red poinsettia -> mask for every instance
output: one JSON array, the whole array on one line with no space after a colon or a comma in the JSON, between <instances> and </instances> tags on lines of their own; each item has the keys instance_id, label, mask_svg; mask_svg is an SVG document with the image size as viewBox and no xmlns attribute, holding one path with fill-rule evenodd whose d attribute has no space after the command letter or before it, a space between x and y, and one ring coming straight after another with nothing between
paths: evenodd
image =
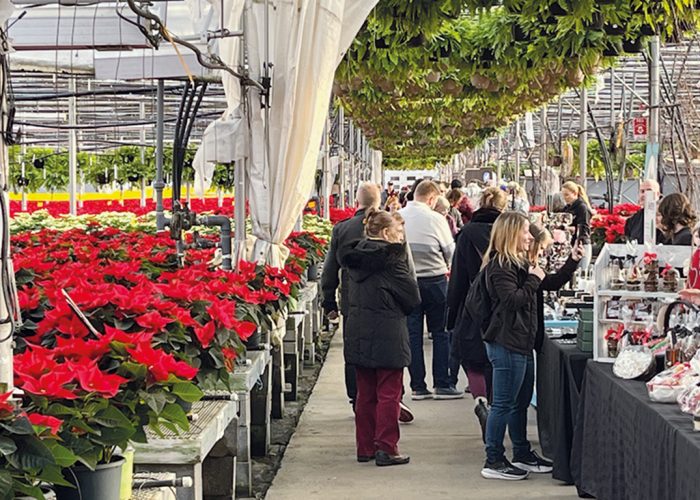
<instances>
[{"instance_id":1,"label":"red poinsettia","mask_svg":"<svg viewBox=\"0 0 700 500\"><path fill-rule=\"evenodd\" d=\"M0 417L4 414L12 414L14 410L14 406L10 403L6 402L12 397L12 391L8 392L0 395Z\"/></svg>"},{"instance_id":2,"label":"red poinsettia","mask_svg":"<svg viewBox=\"0 0 700 500\"><path fill-rule=\"evenodd\" d=\"M120 386L128 382L128 379L114 374L108 374L103 372L97 367L95 362L89 362L80 367L76 372L77 379L82 389L88 392L95 392L106 398L111 398L115 396L119 390Z\"/></svg>"},{"instance_id":3,"label":"red poinsettia","mask_svg":"<svg viewBox=\"0 0 700 500\"><path fill-rule=\"evenodd\" d=\"M173 319L165 317L161 315L156 311L152 311L152 312L144 314L140 316L136 317L136 323L141 326L147 329L158 332L164 330L167 325L173 322Z\"/></svg>"},{"instance_id":4,"label":"red poinsettia","mask_svg":"<svg viewBox=\"0 0 700 500\"><path fill-rule=\"evenodd\" d=\"M150 373L156 382L166 381L171 373L178 377L190 380L197 374L198 370L185 362L177 361L173 356L153 347L146 343L141 343L132 349L127 349L137 363L146 365Z\"/></svg>"},{"instance_id":5,"label":"red poinsettia","mask_svg":"<svg viewBox=\"0 0 700 500\"><path fill-rule=\"evenodd\" d=\"M206 325L202 326L198 326L194 328L194 332L197 338L201 342L202 347L207 348L211 342L214 338L216 331L216 327L214 321L209 321Z\"/></svg>"},{"instance_id":6,"label":"red poinsettia","mask_svg":"<svg viewBox=\"0 0 700 500\"><path fill-rule=\"evenodd\" d=\"M65 388L75 380L75 374L64 370L53 369L54 370L39 377L40 378L26 377L20 378L18 385L25 391L37 395L44 396L50 398L71 399L77 399L78 395L73 391Z\"/></svg>"},{"instance_id":7,"label":"red poinsettia","mask_svg":"<svg viewBox=\"0 0 700 500\"><path fill-rule=\"evenodd\" d=\"M26 415L32 425L49 429L51 435L57 435L64 421L56 417L46 415L42 415L37 413L30 413Z\"/></svg>"}]
</instances>

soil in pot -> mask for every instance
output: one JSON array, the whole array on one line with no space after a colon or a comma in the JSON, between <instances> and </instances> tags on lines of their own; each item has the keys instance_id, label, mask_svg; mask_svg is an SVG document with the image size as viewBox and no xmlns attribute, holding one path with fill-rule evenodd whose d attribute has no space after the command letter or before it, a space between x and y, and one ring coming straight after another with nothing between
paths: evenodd
<instances>
[{"instance_id":1,"label":"soil in pot","mask_svg":"<svg viewBox=\"0 0 700 500\"><path fill-rule=\"evenodd\" d=\"M57 500L120 500L120 491L122 468L125 462L123 458L119 457L115 457L111 463L105 464L99 464L93 472L83 465L72 467L63 474L69 482L73 483L77 487L73 488L59 486L55 487L56 495Z\"/></svg>"},{"instance_id":2,"label":"soil in pot","mask_svg":"<svg viewBox=\"0 0 700 500\"><path fill-rule=\"evenodd\" d=\"M623 41L623 49L625 53L641 53L644 48L642 39L638 39L634 40L627 40Z\"/></svg>"}]
</instances>

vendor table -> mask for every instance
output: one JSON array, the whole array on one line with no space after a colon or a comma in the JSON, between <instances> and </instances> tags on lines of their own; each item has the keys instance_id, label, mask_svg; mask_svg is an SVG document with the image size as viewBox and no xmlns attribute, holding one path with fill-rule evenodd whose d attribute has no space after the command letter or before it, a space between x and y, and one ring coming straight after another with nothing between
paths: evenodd
<instances>
[{"instance_id":1,"label":"vendor table","mask_svg":"<svg viewBox=\"0 0 700 500\"><path fill-rule=\"evenodd\" d=\"M593 354L580 351L575 344L565 344L545 337L542 349L537 359L537 415L539 439L543 454L554 461L553 478L571 484L573 480L570 469L571 446L579 403L579 396L587 361Z\"/></svg>"},{"instance_id":2,"label":"vendor table","mask_svg":"<svg viewBox=\"0 0 700 500\"><path fill-rule=\"evenodd\" d=\"M612 365L589 361L586 369L572 451L572 471L579 493L588 493L602 500L696 500L700 494L700 475L697 468L700 463L700 433L693 433L692 417L681 413L677 405L654 403L649 400L644 382L617 379L612 373Z\"/></svg>"}]
</instances>

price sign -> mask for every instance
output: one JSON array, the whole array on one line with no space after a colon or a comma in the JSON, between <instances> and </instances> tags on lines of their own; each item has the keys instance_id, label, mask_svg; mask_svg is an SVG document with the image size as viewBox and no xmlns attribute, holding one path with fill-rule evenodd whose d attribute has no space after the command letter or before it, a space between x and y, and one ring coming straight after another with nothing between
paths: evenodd
<instances>
[{"instance_id":1,"label":"price sign","mask_svg":"<svg viewBox=\"0 0 700 500\"><path fill-rule=\"evenodd\" d=\"M648 126L647 125L647 117L637 117L633 119L633 136L635 140L642 139L646 139Z\"/></svg>"}]
</instances>

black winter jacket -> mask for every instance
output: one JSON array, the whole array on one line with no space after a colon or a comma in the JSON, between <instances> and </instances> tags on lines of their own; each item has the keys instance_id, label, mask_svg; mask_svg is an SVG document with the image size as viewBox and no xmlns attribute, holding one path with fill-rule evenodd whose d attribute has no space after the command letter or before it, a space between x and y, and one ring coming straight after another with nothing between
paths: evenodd
<instances>
[{"instance_id":1,"label":"black winter jacket","mask_svg":"<svg viewBox=\"0 0 700 500\"><path fill-rule=\"evenodd\" d=\"M591 216L591 211L582 198L578 198L573 202L564 208L564 211L573 214L573 220L572 225L575 229L572 238L572 245L574 245L577 238L581 238L584 243L591 243L591 228L590 224ZM581 234L578 233L580 229Z\"/></svg>"},{"instance_id":2,"label":"black winter jacket","mask_svg":"<svg viewBox=\"0 0 700 500\"><path fill-rule=\"evenodd\" d=\"M447 300L448 311L447 324L447 330L453 329L462 311L464 302L471 284L481 268L482 258L488 247L493 224L501 212L491 208L476 210L470 222L466 224L458 234L455 252L452 261Z\"/></svg>"},{"instance_id":3,"label":"black winter jacket","mask_svg":"<svg viewBox=\"0 0 700 500\"><path fill-rule=\"evenodd\" d=\"M336 292L339 285L341 285L340 298L340 311L345 317L348 313L347 300L348 286L346 272L341 265L343 256L359 242L364 236L364 225L365 209L359 209L352 218L339 223L333 228L330 247L325 260L321 280L321 286L323 298L323 307L325 312L338 311L338 305L336 301Z\"/></svg>"},{"instance_id":4,"label":"black winter jacket","mask_svg":"<svg viewBox=\"0 0 700 500\"><path fill-rule=\"evenodd\" d=\"M489 325L483 335L484 341L497 343L510 350L526 355L531 355L533 350L538 329L538 291L542 282L539 278L529 273L528 268L507 263L502 266L494 256L486 268L487 278L487 286L492 305L492 314Z\"/></svg>"},{"instance_id":5,"label":"black winter jacket","mask_svg":"<svg viewBox=\"0 0 700 500\"><path fill-rule=\"evenodd\" d=\"M626 220L624 231L628 241L636 240L639 244L644 242L644 211L642 208ZM665 243L666 238L661 230L657 227L656 232L656 244Z\"/></svg>"},{"instance_id":6,"label":"black winter jacket","mask_svg":"<svg viewBox=\"0 0 700 500\"><path fill-rule=\"evenodd\" d=\"M394 244L381 240L362 240L343 257L343 264L347 269L349 280L348 313L344 334L344 352L346 364L370 368L400 369L409 365L411 360L409 340L406 317L421 301L417 282L409 268L406 244Z\"/></svg>"}]
</instances>

